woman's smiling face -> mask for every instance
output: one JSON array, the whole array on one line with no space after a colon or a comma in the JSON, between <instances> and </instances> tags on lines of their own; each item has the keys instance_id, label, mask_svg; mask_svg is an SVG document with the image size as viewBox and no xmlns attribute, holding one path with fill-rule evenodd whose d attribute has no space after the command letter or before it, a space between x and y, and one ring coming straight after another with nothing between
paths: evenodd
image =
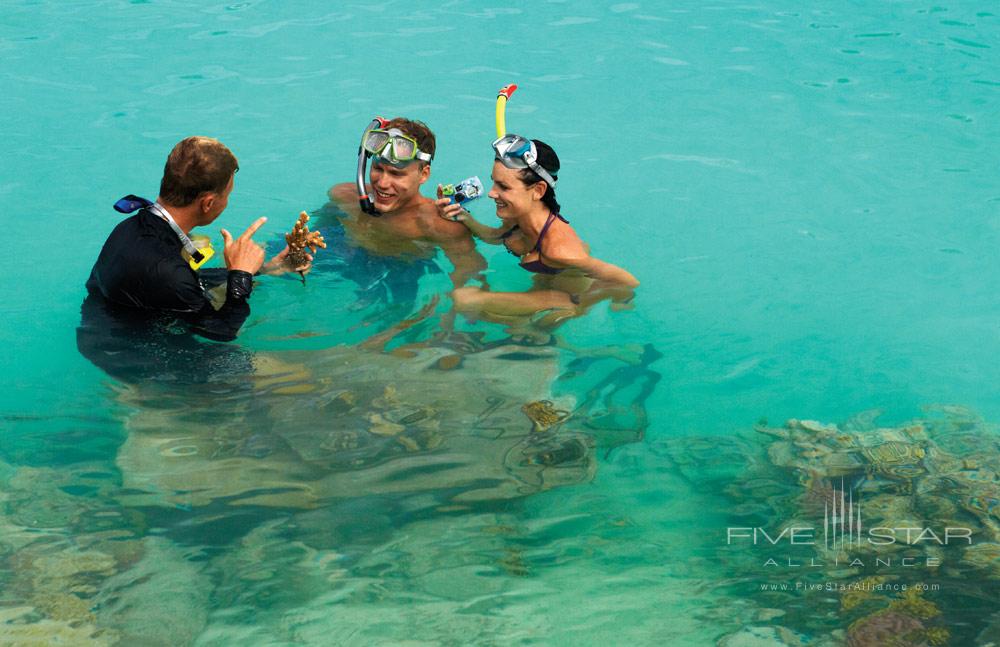
<instances>
[{"instance_id":1,"label":"woman's smiling face","mask_svg":"<svg viewBox=\"0 0 1000 647\"><path fill-rule=\"evenodd\" d=\"M507 168L501 162L495 161L491 176L493 183L488 195L496 203L496 215L503 220L515 220L529 212L534 202L542 197L535 185L526 185L521 178L519 170Z\"/></svg>"}]
</instances>

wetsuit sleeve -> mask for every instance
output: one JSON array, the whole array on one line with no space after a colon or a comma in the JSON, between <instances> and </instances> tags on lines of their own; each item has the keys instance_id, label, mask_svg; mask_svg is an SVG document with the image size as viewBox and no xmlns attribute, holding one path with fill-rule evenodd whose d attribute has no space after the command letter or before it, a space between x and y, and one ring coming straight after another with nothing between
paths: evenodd
<instances>
[{"instance_id":1,"label":"wetsuit sleeve","mask_svg":"<svg viewBox=\"0 0 1000 647\"><path fill-rule=\"evenodd\" d=\"M207 289L212 289L213 287L222 285L227 283L229 270L224 267L214 267L210 268L205 268L198 271L198 276L201 283Z\"/></svg>"},{"instance_id":2,"label":"wetsuit sleeve","mask_svg":"<svg viewBox=\"0 0 1000 647\"><path fill-rule=\"evenodd\" d=\"M253 287L253 278L250 273L238 270L232 270L228 272L225 302L219 310L215 310L206 294L202 293L202 309L189 318L194 333L212 340L225 342L235 339L240 328L251 313L248 300Z\"/></svg>"}]
</instances>

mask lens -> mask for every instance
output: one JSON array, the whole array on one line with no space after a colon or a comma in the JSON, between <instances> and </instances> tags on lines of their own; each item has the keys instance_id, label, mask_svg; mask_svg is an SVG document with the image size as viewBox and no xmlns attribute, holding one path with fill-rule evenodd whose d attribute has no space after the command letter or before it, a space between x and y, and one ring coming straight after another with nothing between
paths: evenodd
<instances>
[{"instance_id":1,"label":"mask lens","mask_svg":"<svg viewBox=\"0 0 1000 647\"><path fill-rule=\"evenodd\" d=\"M408 138L401 136L396 136L392 138L394 156L400 161L412 160L415 156L416 146L414 142Z\"/></svg>"},{"instance_id":2,"label":"mask lens","mask_svg":"<svg viewBox=\"0 0 1000 647\"><path fill-rule=\"evenodd\" d=\"M364 139L364 149L369 153L375 155L381 153L389 140L389 134L383 131L372 130L367 133Z\"/></svg>"},{"instance_id":3,"label":"mask lens","mask_svg":"<svg viewBox=\"0 0 1000 647\"><path fill-rule=\"evenodd\" d=\"M531 142L517 135L508 135L495 142L493 146L497 157L506 167L517 169L526 168L527 166L523 159L523 154L526 150L530 150Z\"/></svg>"},{"instance_id":4,"label":"mask lens","mask_svg":"<svg viewBox=\"0 0 1000 647\"><path fill-rule=\"evenodd\" d=\"M514 157L519 159L523 157L524 153L530 150L531 146L531 141L517 136L512 142L506 155Z\"/></svg>"},{"instance_id":5,"label":"mask lens","mask_svg":"<svg viewBox=\"0 0 1000 647\"><path fill-rule=\"evenodd\" d=\"M507 135L493 142L493 147L497 157L504 157L508 151L515 138L513 135Z\"/></svg>"}]
</instances>

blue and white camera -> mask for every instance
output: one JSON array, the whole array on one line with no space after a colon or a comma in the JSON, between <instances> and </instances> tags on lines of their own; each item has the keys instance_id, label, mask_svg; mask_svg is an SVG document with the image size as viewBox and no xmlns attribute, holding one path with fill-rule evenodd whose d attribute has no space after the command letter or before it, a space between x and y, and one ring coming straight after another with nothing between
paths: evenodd
<instances>
[{"instance_id":1,"label":"blue and white camera","mask_svg":"<svg viewBox=\"0 0 1000 647\"><path fill-rule=\"evenodd\" d=\"M452 203L462 204L480 197L484 192L484 188L482 182L477 176L473 176L464 180L457 184L450 184L442 186L442 196L449 197Z\"/></svg>"}]
</instances>

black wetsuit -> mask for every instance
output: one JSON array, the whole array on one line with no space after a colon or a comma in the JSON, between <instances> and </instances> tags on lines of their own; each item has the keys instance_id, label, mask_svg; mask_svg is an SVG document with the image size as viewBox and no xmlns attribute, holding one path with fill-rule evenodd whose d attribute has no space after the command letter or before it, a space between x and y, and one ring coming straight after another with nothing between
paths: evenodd
<instances>
[{"instance_id":1,"label":"black wetsuit","mask_svg":"<svg viewBox=\"0 0 1000 647\"><path fill-rule=\"evenodd\" d=\"M86 284L88 294L82 306L82 319L78 334L78 346L82 354L110 374L121 379L178 379L214 368L235 364L232 368L242 368L248 363L244 351L197 341L191 333L216 341L231 341L251 312L247 300L252 289L252 275L246 271L218 269L195 272L181 255L182 244L169 224L146 207L117 225L105 243ZM226 300L217 311L212 305L206 289L227 282Z\"/></svg>"}]
</instances>

